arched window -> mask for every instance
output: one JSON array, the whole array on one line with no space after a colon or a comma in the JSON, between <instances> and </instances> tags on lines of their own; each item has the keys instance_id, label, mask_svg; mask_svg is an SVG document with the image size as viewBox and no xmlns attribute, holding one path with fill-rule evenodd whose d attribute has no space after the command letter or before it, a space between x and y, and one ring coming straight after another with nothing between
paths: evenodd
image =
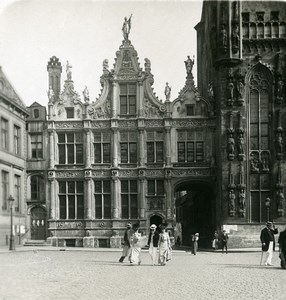
<instances>
[{"instance_id":1,"label":"arched window","mask_svg":"<svg viewBox=\"0 0 286 300\"><path fill-rule=\"evenodd\" d=\"M271 84L272 76L267 68L259 64L251 73L248 84L249 84L249 132L249 139L250 185L250 222L261 222L266 220L266 214L265 199L270 196L270 146L269 113L271 109Z\"/></svg>"}]
</instances>

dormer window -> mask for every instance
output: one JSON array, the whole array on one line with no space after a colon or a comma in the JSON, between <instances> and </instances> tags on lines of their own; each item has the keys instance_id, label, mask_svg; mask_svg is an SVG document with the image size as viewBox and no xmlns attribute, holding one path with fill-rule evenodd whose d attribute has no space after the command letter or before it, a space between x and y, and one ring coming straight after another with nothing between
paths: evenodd
<instances>
[{"instance_id":1,"label":"dormer window","mask_svg":"<svg viewBox=\"0 0 286 300\"><path fill-rule=\"evenodd\" d=\"M67 119L73 119L74 117L74 108L66 108L66 111Z\"/></svg>"},{"instance_id":2,"label":"dormer window","mask_svg":"<svg viewBox=\"0 0 286 300\"><path fill-rule=\"evenodd\" d=\"M187 116L194 116L194 105L186 105L186 110Z\"/></svg>"},{"instance_id":3,"label":"dormer window","mask_svg":"<svg viewBox=\"0 0 286 300\"><path fill-rule=\"evenodd\" d=\"M136 84L134 83L130 83L126 84L120 84L120 114L125 115L135 115L136 113Z\"/></svg>"},{"instance_id":4,"label":"dormer window","mask_svg":"<svg viewBox=\"0 0 286 300\"><path fill-rule=\"evenodd\" d=\"M34 116L34 118L39 118L39 109L35 109L33 110Z\"/></svg>"}]
</instances>

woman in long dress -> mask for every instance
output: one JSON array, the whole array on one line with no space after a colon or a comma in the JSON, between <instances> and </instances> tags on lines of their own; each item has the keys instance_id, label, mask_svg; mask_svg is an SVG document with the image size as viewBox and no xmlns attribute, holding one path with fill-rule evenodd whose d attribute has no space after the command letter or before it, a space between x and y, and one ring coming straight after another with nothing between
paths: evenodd
<instances>
[{"instance_id":1,"label":"woman in long dress","mask_svg":"<svg viewBox=\"0 0 286 300\"><path fill-rule=\"evenodd\" d=\"M140 265L141 263L141 233L139 233L139 224L134 224L133 227L133 234L131 235L130 242L131 249L130 258L130 264L133 265Z\"/></svg>"},{"instance_id":2,"label":"woman in long dress","mask_svg":"<svg viewBox=\"0 0 286 300\"><path fill-rule=\"evenodd\" d=\"M162 232L160 233L158 246L159 248L159 264L163 266L164 265L166 264L168 254L171 250L171 246L169 234L166 231L167 224L161 224L160 227Z\"/></svg>"}]
</instances>

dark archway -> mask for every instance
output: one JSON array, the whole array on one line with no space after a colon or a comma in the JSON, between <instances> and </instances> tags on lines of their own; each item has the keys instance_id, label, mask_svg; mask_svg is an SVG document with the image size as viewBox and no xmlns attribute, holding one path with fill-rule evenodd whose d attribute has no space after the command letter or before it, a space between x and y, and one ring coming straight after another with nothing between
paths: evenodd
<instances>
[{"instance_id":1,"label":"dark archway","mask_svg":"<svg viewBox=\"0 0 286 300\"><path fill-rule=\"evenodd\" d=\"M197 233L200 235L199 243L199 247L206 248L211 248L211 241L213 233L216 228L215 223L215 196L211 187L207 183L191 182L184 182L177 185L175 192L176 218L177 224L180 224L181 231L180 235L180 239L183 245L191 246L191 235Z\"/></svg>"},{"instance_id":2,"label":"dark archway","mask_svg":"<svg viewBox=\"0 0 286 300\"><path fill-rule=\"evenodd\" d=\"M150 217L150 225L155 224L157 227L158 232L159 230L159 225L162 224L163 220L163 218L159 215L156 214Z\"/></svg>"},{"instance_id":3,"label":"dark archway","mask_svg":"<svg viewBox=\"0 0 286 300\"><path fill-rule=\"evenodd\" d=\"M31 209L31 240L45 240L46 238L46 212L44 208L40 207L35 207Z\"/></svg>"}]
</instances>

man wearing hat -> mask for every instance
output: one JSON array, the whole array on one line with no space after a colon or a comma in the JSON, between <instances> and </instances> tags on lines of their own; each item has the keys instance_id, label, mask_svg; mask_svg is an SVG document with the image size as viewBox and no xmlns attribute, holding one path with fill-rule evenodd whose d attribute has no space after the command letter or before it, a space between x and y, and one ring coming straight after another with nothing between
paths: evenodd
<instances>
[{"instance_id":1,"label":"man wearing hat","mask_svg":"<svg viewBox=\"0 0 286 300\"><path fill-rule=\"evenodd\" d=\"M224 253L224 249L225 249L225 253L228 254L228 237L229 239L227 232L226 234L226 230L223 230L221 238L222 251L222 255Z\"/></svg>"},{"instance_id":2,"label":"man wearing hat","mask_svg":"<svg viewBox=\"0 0 286 300\"><path fill-rule=\"evenodd\" d=\"M281 267L284 269L286 269L286 227L285 230L281 232L280 233L278 241L279 245L279 249L280 253L279 256L281 260Z\"/></svg>"},{"instance_id":3,"label":"man wearing hat","mask_svg":"<svg viewBox=\"0 0 286 300\"><path fill-rule=\"evenodd\" d=\"M124 237L124 244L123 248L122 255L119 260L122 264L125 258L125 257L130 255L130 238L133 232L132 231L132 225L129 221L129 223L127 223L127 229L125 230Z\"/></svg>"},{"instance_id":4,"label":"man wearing hat","mask_svg":"<svg viewBox=\"0 0 286 300\"><path fill-rule=\"evenodd\" d=\"M267 266L271 266L273 265L272 262L273 252L275 249L275 239L274 234L277 234L278 232L277 227L276 229L272 222L268 221L265 228L261 230L260 241L261 239L262 247L262 251L266 251L266 259L264 264Z\"/></svg>"},{"instance_id":5,"label":"man wearing hat","mask_svg":"<svg viewBox=\"0 0 286 300\"><path fill-rule=\"evenodd\" d=\"M158 260L157 259L157 251L159 238L159 234L157 230L156 231L157 226L154 224L153 223L150 227L150 231L148 239L149 253L151 257L152 261L152 265L155 265Z\"/></svg>"}]
</instances>

